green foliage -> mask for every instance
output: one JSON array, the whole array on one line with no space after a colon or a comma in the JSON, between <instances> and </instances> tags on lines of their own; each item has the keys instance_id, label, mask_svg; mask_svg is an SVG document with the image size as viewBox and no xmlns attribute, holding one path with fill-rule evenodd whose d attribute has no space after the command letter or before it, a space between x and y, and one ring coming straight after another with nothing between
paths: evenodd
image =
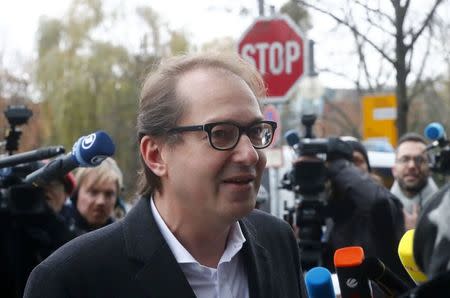
<instances>
[{"instance_id":1,"label":"green foliage","mask_svg":"<svg viewBox=\"0 0 450 298\"><path fill-rule=\"evenodd\" d=\"M189 42L186 37L186 35L181 32L177 31L172 31L171 33L171 37L169 45L170 45L171 52L173 55L182 54L188 52L189 48Z\"/></svg>"},{"instance_id":2,"label":"green foliage","mask_svg":"<svg viewBox=\"0 0 450 298\"><path fill-rule=\"evenodd\" d=\"M93 33L97 27L109 17L102 12L101 0L75 0L72 4L67 16L63 19L41 19L38 31L38 45L39 53L35 71L35 83L41 96L44 131L46 145L62 144L69 151L77 137L102 129L112 136L116 145L116 153L115 157L124 173L127 197L131 196L134 186L138 165L138 147L136 143L135 122L138 103L139 83L148 66L153 64L160 58L145 51L136 56L123 46L95 38ZM154 30L159 29L155 27L149 29ZM183 40L180 34L179 40Z\"/></svg>"},{"instance_id":3,"label":"green foliage","mask_svg":"<svg viewBox=\"0 0 450 298\"><path fill-rule=\"evenodd\" d=\"M236 42L233 38L229 37L226 37L222 38L217 38L210 41L202 45L201 50L205 51L229 52L232 53L236 51Z\"/></svg>"},{"instance_id":4,"label":"green foliage","mask_svg":"<svg viewBox=\"0 0 450 298\"><path fill-rule=\"evenodd\" d=\"M306 31L312 28L311 19L310 21L310 16L306 8L302 6L295 1L293 0L289 0L289 1L282 5L281 9L280 7L280 12L284 14L287 14L295 23L299 25L302 30Z\"/></svg>"}]
</instances>

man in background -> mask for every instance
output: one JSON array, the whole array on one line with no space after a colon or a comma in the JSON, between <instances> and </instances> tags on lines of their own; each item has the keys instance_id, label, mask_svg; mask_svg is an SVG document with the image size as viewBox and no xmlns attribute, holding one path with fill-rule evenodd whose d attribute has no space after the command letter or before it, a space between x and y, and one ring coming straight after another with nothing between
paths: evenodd
<instances>
[{"instance_id":1,"label":"man in background","mask_svg":"<svg viewBox=\"0 0 450 298\"><path fill-rule=\"evenodd\" d=\"M78 235L94 230L107 225L114 221L114 209L119 199L119 195L123 185L123 175L115 160L109 157L104 160L99 166L90 168L79 168L75 174L77 185L70 199L69 205L64 206L62 213L67 219L71 226Z\"/></svg>"},{"instance_id":2,"label":"man in background","mask_svg":"<svg viewBox=\"0 0 450 298\"><path fill-rule=\"evenodd\" d=\"M405 222L405 229L407 230L415 228L420 210L431 195L435 193L438 189L435 183L431 177L426 150L427 144L425 140L421 135L414 133L407 133L399 139L396 151L395 162L392 171L395 181L391 188L391 192L400 200L403 205L403 210Z\"/></svg>"}]
</instances>

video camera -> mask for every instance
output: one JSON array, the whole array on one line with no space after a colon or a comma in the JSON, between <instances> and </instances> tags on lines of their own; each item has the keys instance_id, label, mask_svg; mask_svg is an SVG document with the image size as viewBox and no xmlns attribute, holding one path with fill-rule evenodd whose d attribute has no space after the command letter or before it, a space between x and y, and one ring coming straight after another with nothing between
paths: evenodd
<instances>
[{"instance_id":1,"label":"video camera","mask_svg":"<svg viewBox=\"0 0 450 298\"><path fill-rule=\"evenodd\" d=\"M434 122L426 126L424 133L425 136L433 142L427 146L428 155L430 159L430 168L433 172L448 175L450 174L450 143L447 138L445 130L443 126L440 123Z\"/></svg>"},{"instance_id":2,"label":"video camera","mask_svg":"<svg viewBox=\"0 0 450 298\"><path fill-rule=\"evenodd\" d=\"M35 214L43 212L45 208L45 202L43 198L43 194L41 190L30 185L24 185L23 181L30 173L34 172L44 165L40 160L47 159L66 152L62 146L57 146L40 149L14 155L13 154L19 147L19 142L22 132L17 126L26 124L33 113L24 105L18 105L16 106L9 106L5 109L4 114L7 119L10 126L6 133L5 140L2 144L8 153L8 156L3 156L0 160L0 216L5 216L5 214L14 215L26 213L27 214Z\"/></svg>"},{"instance_id":3,"label":"video camera","mask_svg":"<svg viewBox=\"0 0 450 298\"><path fill-rule=\"evenodd\" d=\"M328 149L328 139L318 139L314 138L313 130L313 126L316 120L316 115L312 114L308 115L303 115L301 121L304 126L305 130L304 138L300 139L298 133L294 130L290 130L284 135L287 142L294 150L297 157L306 156L317 157L319 154L319 159L303 159L296 163L291 171L286 176L282 183L282 187L288 190L294 191L297 194L308 196L315 196L315 197L325 189L326 175L326 169L323 160L323 155L327 153Z\"/></svg>"},{"instance_id":4,"label":"video camera","mask_svg":"<svg viewBox=\"0 0 450 298\"><path fill-rule=\"evenodd\" d=\"M332 227L328 205L327 185L328 181L328 170L325 162L331 158L339 156L350 160L352 154L352 150L350 146L344 142L336 138L315 138L313 131L313 126L317 117L313 114L302 115L301 122L306 130L303 138L299 137L297 132L293 130L288 131L285 135L287 142L293 149L298 159L294 164L292 169L285 175L281 183L281 187L294 192L296 197L296 207L288 211L295 214L294 216L288 216L299 226L298 236L300 240L299 245L302 252L302 258L303 266L307 269L322 264L322 254L324 243L328 242L328 237Z\"/></svg>"}]
</instances>

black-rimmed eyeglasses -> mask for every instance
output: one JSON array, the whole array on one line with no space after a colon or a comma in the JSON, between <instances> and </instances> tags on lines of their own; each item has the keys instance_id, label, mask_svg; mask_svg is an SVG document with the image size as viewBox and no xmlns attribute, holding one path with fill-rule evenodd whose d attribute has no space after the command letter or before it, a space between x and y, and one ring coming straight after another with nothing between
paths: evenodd
<instances>
[{"instance_id":1,"label":"black-rimmed eyeglasses","mask_svg":"<svg viewBox=\"0 0 450 298\"><path fill-rule=\"evenodd\" d=\"M210 145L217 150L230 150L236 147L242 134L245 133L250 140L254 148L261 149L268 147L272 141L278 123L271 121L258 121L244 127L232 122L218 122L201 125L183 126L175 127L169 130L168 133L178 133L192 131L203 131L207 132Z\"/></svg>"}]
</instances>

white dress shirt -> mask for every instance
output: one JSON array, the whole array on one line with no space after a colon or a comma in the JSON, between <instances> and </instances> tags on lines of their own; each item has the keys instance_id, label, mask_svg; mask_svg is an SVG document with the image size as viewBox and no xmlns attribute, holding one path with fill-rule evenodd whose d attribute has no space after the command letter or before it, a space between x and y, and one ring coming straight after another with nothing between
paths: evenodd
<instances>
[{"instance_id":1,"label":"white dress shirt","mask_svg":"<svg viewBox=\"0 0 450 298\"><path fill-rule=\"evenodd\" d=\"M154 203L152 197L151 202L151 209L156 222L163 236L175 257L195 294L199 298L249 298L249 293L247 275L244 269L243 261L240 256L239 252L242 248L243 244L246 240L242 233L239 223L237 222L231 227L228 238L225 250L219 262L217 268L211 268L200 264L184 247L172 233L160 215Z\"/></svg>"}]
</instances>

